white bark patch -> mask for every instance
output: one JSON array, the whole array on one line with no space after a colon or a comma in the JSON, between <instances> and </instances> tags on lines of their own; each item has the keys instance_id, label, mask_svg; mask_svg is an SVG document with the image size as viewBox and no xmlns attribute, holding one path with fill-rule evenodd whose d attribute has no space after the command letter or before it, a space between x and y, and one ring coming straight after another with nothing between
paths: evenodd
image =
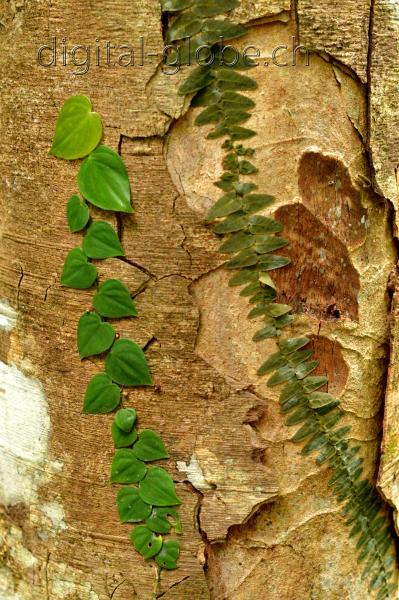
<instances>
[{"instance_id":1,"label":"white bark patch","mask_svg":"<svg viewBox=\"0 0 399 600\"><path fill-rule=\"evenodd\" d=\"M201 467L194 453L191 458L189 463L187 464L183 461L177 461L177 467L180 472L186 473L188 481L198 490L201 491L208 490L212 489L212 485L211 487L206 480Z\"/></svg>"},{"instance_id":2,"label":"white bark patch","mask_svg":"<svg viewBox=\"0 0 399 600\"><path fill-rule=\"evenodd\" d=\"M53 527L55 531L62 531L68 528L65 522L65 513L62 505L56 502L50 502L40 506L41 511L46 515L51 522Z\"/></svg>"},{"instance_id":3,"label":"white bark patch","mask_svg":"<svg viewBox=\"0 0 399 600\"><path fill-rule=\"evenodd\" d=\"M47 401L41 383L35 378L26 376L14 364L8 365L0 361L0 420L1 424L0 433L0 502L6 505L11 505L21 502L29 504L35 499L38 486L45 482L46 476L45 471L50 424Z\"/></svg>"},{"instance_id":4,"label":"white bark patch","mask_svg":"<svg viewBox=\"0 0 399 600\"><path fill-rule=\"evenodd\" d=\"M12 331L16 326L17 318L17 314L13 307L6 301L0 301L0 328L8 332Z\"/></svg>"}]
</instances>

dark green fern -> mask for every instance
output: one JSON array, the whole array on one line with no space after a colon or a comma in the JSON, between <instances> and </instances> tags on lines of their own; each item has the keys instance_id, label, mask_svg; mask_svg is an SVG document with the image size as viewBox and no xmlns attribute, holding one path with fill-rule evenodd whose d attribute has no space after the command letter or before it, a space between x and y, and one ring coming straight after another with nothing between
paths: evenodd
<instances>
[{"instance_id":1,"label":"dark green fern","mask_svg":"<svg viewBox=\"0 0 399 600\"><path fill-rule=\"evenodd\" d=\"M277 351L258 369L259 376L270 375L268 382L269 387L283 385L280 397L281 413L287 417L286 425L299 427L292 440L303 444L302 454L319 453L315 461L320 465L326 463L332 469L329 484L338 501L343 504L342 514L359 553L359 561L364 563L363 577L370 579L369 590L375 592L378 600L390 598L397 587L392 581L395 561L393 528L385 506L372 484L363 477L363 460L359 455L360 447L349 443L350 426L342 426L340 422L344 414L337 399L322 391L327 383L327 378L311 375L319 363L312 356L309 338L285 338L282 332L294 322L290 306L276 303L277 291L269 271L287 266L289 259L274 253L289 243L280 234L284 226L273 218L258 213L272 206L273 197L256 191L257 186L247 179L258 170L250 160L255 151L241 143L257 134L243 125L255 106L253 101L241 93L258 87L256 82L244 73L254 65L242 56L232 68L232 57L223 52L221 38L230 39L246 34L246 28L216 17L240 5L238 0L163 0L163 11L169 13L170 23L168 41L181 41L182 59L197 60L196 52L201 45L207 44L211 50L201 49L201 60L214 60L209 66L196 66L179 89L181 94L193 94L192 105L203 109L195 120L197 125L215 125L207 137L211 139L224 138L224 172L215 185L224 192L209 212L208 218L216 234L229 236L219 250L229 256L225 266L234 272L229 285L242 287L241 295L248 297L251 308L248 318L263 320L262 326L253 338L255 342L272 338L276 339ZM191 36L190 47L184 39Z\"/></svg>"}]
</instances>

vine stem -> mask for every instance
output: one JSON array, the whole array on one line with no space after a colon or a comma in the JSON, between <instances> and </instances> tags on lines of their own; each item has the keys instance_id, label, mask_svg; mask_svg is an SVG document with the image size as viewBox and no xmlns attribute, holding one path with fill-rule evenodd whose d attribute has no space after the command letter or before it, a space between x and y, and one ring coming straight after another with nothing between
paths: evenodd
<instances>
[{"instance_id":1,"label":"vine stem","mask_svg":"<svg viewBox=\"0 0 399 600\"><path fill-rule=\"evenodd\" d=\"M159 596L161 580L161 576L162 570L157 564L154 564L155 572L155 580L153 596L153 600L157 600Z\"/></svg>"}]
</instances>

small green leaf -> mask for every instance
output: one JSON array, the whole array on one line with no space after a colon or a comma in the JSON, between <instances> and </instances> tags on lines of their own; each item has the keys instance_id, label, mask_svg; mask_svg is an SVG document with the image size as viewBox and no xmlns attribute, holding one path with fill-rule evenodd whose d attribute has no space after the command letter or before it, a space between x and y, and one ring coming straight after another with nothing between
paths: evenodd
<instances>
[{"instance_id":1,"label":"small green leaf","mask_svg":"<svg viewBox=\"0 0 399 600\"><path fill-rule=\"evenodd\" d=\"M248 224L248 217L240 215L228 217L221 222L214 226L215 233L233 233L241 230L246 228Z\"/></svg>"},{"instance_id":2,"label":"small green leaf","mask_svg":"<svg viewBox=\"0 0 399 600\"><path fill-rule=\"evenodd\" d=\"M59 114L56 125L55 134L50 152L50 154L63 159L71 160L81 158L88 155L99 143L103 133L101 118L97 113L92 111L92 106L90 101L86 96L80 95L69 97L64 104Z\"/></svg>"},{"instance_id":3,"label":"small green leaf","mask_svg":"<svg viewBox=\"0 0 399 600\"><path fill-rule=\"evenodd\" d=\"M241 160L239 163L239 171L240 173L245 175L257 173L258 171L257 167L247 160Z\"/></svg>"},{"instance_id":4,"label":"small green leaf","mask_svg":"<svg viewBox=\"0 0 399 600\"><path fill-rule=\"evenodd\" d=\"M259 268L267 271L282 268L290 264L291 260L284 256L267 254L262 256L259 261Z\"/></svg>"},{"instance_id":5,"label":"small green leaf","mask_svg":"<svg viewBox=\"0 0 399 600\"><path fill-rule=\"evenodd\" d=\"M223 108L228 109L241 110L245 110L254 108L255 104L253 100L243 95L233 91L227 91L220 95L220 101Z\"/></svg>"},{"instance_id":6,"label":"small green leaf","mask_svg":"<svg viewBox=\"0 0 399 600\"><path fill-rule=\"evenodd\" d=\"M231 69L223 68L219 69L215 72L216 76L218 89L224 91L247 90L253 90L258 87L256 81L249 77L242 75Z\"/></svg>"},{"instance_id":7,"label":"small green leaf","mask_svg":"<svg viewBox=\"0 0 399 600\"><path fill-rule=\"evenodd\" d=\"M282 367L287 364L287 359L280 353L282 352L277 352L270 357L258 370L257 375L261 376L265 375L276 369Z\"/></svg>"},{"instance_id":8,"label":"small green leaf","mask_svg":"<svg viewBox=\"0 0 399 600\"><path fill-rule=\"evenodd\" d=\"M213 78L210 73L209 69L201 67L197 67L197 68L193 70L189 76L185 81L179 88L179 94L184 95L193 93L206 87L212 82Z\"/></svg>"},{"instance_id":9,"label":"small green leaf","mask_svg":"<svg viewBox=\"0 0 399 600\"><path fill-rule=\"evenodd\" d=\"M234 258L225 263L225 268L230 269L236 269L246 267L253 266L257 264L259 260L259 256L254 250L250 249L246 249L237 254Z\"/></svg>"},{"instance_id":10,"label":"small green leaf","mask_svg":"<svg viewBox=\"0 0 399 600\"><path fill-rule=\"evenodd\" d=\"M234 152L227 154L223 160L223 168L228 171L233 171L237 169L238 165L238 160L236 155ZM234 176L230 174L227 176L231 179L234 179L235 176Z\"/></svg>"},{"instance_id":11,"label":"small green leaf","mask_svg":"<svg viewBox=\"0 0 399 600\"><path fill-rule=\"evenodd\" d=\"M109 349L113 343L115 338L115 329L108 323L104 323L97 314L88 312L82 315L78 324L77 338L79 355L81 359L102 353Z\"/></svg>"},{"instance_id":12,"label":"small green leaf","mask_svg":"<svg viewBox=\"0 0 399 600\"><path fill-rule=\"evenodd\" d=\"M271 235L256 235L255 238L255 250L260 254L264 254L268 253L273 252L288 245L290 243L286 239L279 237Z\"/></svg>"},{"instance_id":13,"label":"small green leaf","mask_svg":"<svg viewBox=\"0 0 399 600\"><path fill-rule=\"evenodd\" d=\"M291 311L292 311L292 307L288 305L275 303L268 306L267 311L268 316L275 318L286 314Z\"/></svg>"},{"instance_id":14,"label":"small green leaf","mask_svg":"<svg viewBox=\"0 0 399 600\"><path fill-rule=\"evenodd\" d=\"M101 284L93 299L93 306L101 316L111 318L119 318L133 316L137 316L137 310L133 302L128 288L121 282L115 279L109 279Z\"/></svg>"},{"instance_id":15,"label":"small green leaf","mask_svg":"<svg viewBox=\"0 0 399 600\"><path fill-rule=\"evenodd\" d=\"M248 194L244 199L243 208L248 214L260 212L259 211L270 206L275 202L275 197L263 194Z\"/></svg>"},{"instance_id":16,"label":"small green leaf","mask_svg":"<svg viewBox=\"0 0 399 600\"><path fill-rule=\"evenodd\" d=\"M328 384L328 379L324 376L311 376L303 380L304 388L306 392L310 393Z\"/></svg>"},{"instance_id":17,"label":"small green leaf","mask_svg":"<svg viewBox=\"0 0 399 600\"><path fill-rule=\"evenodd\" d=\"M244 288L240 293L240 296L246 297L256 295L263 292L263 288L260 285L259 281L254 281L256 282L251 283Z\"/></svg>"},{"instance_id":18,"label":"small green leaf","mask_svg":"<svg viewBox=\"0 0 399 600\"><path fill-rule=\"evenodd\" d=\"M82 230L87 224L90 218L90 214L88 206L83 202L81 200L78 195L72 195L68 201L67 206L67 214L68 224L70 232L74 233Z\"/></svg>"},{"instance_id":19,"label":"small green leaf","mask_svg":"<svg viewBox=\"0 0 399 600\"><path fill-rule=\"evenodd\" d=\"M195 125L201 126L202 125L206 125L210 123L218 122L223 121L224 115L220 108L216 105L217 106L211 106L202 111L195 119Z\"/></svg>"},{"instance_id":20,"label":"small green leaf","mask_svg":"<svg viewBox=\"0 0 399 600\"><path fill-rule=\"evenodd\" d=\"M301 406L288 418L286 422L288 426L293 426L303 422L304 421L310 417L313 417L312 411L305 405L306 406Z\"/></svg>"},{"instance_id":21,"label":"small green leaf","mask_svg":"<svg viewBox=\"0 0 399 600\"><path fill-rule=\"evenodd\" d=\"M278 233L283 230L283 225L277 221L271 218L263 216L257 215L249 218L250 229L252 234L263 234Z\"/></svg>"},{"instance_id":22,"label":"small green leaf","mask_svg":"<svg viewBox=\"0 0 399 600\"><path fill-rule=\"evenodd\" d=\"M162 11L165 12L173 12L183 10L192 6L194 2L194 0L162 0L161 5L162 3Z\"/></svg>"},{"instance_id":23,"label":"small green leaf","mask_svg":"<svg viewBox=\"0 0 399 600\"><path fill-rule=\"evenodd\" d=\"M203 24L203 20L199 18L190 11L188 11L180 15L177 19L173 21L172 25L168 29L166 37L168 42L189 38L200 32Z\"/></svg>"},{"instance_id":24,"label":"small green leaf","mask_svg":"<svg viewBox=\"0 0 399 600\"><path fill-rule=\"evenodd\" d=\"M180 518L177 511L174 507L154 507L152 512L145 523L148 528L157 533L164 534L168 534L172 526L172 524L168 517L172 517L174 519L175 523L174 527L177 534L182 534L182 527L181 523Z\"/></svg>"},{"instance_id":25,"label":"small green leaf","mask_svg":"<svg viewBox=\"0 0 399 600\"><path fill-rule=\"evenodd\" d=\"M94 376L90 381L87 387L84 400L83 412L87 414L103 414L111 412L120 404L120 388L105 374L102 373Z\"/></svg>"},{"instance_id":26,"label":"small green leaf","mask_svg":"<svg viewBox=\"0 0 399 600\"><path fill-rule=\"evenodd\" d=\"M284 387L280 395L280 404L283 404L295 398L300 397L305 397L302 384L297 381L293 381L295 382L289 384Z\"/></svg>"},{"instance_id":27,"label":"small green leaf","mask_svg":"<svg viewBox=\"0 0 399 600\"><path fill-rule=\"evenodd\" d=\"M120 212L132 213L130 185L126 168L120 156L110 148L104 146L100 146L89 155L82 164L78 176L78 184L83 197L96 206L104 210Z\"/></svg>"},{"instance_id":28,"label":"small green leaf","mask_svg":"<svg viewBox=\"0 0 399 600\"><path fill-rule=\"evenodd\" d=\"M176 540L172 540L165 541L161 550L155 558L156 563L162 568L169 570L177 569L177 561L179 556L180 550L180 545Z\"/></svg>"},{"instance_id":29,"label":"small green leaf","mask_svg":"<svg viewBox=\"0 0 399 600\"><path fill-rule=\"evenodd\" d=\"M247 29L241 25L222 20L206 20L202 29L204 37L208 43L213 44L216 42L220 42L222 37L225 40L231 40L242 36L247 33Z\"/></svg>"},{"instance_id":30,"label":"small green leaf","mask_svg":"<svg viewBox=\"0 0 399 600\"><path fill-rule=\"evenodd\" d=\"M319 365L319 361L315 360L317 361L313 361L299 365L295 370L296 375L299 379L303 379L308 375Z\"/></svg>"},{"instance_id":31,"label":"small green leaf","mask_svg":"<svg viewBox=\"0 0 399 600\"><path fill-rule=\"evenodd\" d=\"M286 314L282 316L275 319L275 322L276 328L281 329L289 326L294 322L295 318L293 315Z\"/></svg>"},{"instance_id":32,"label":"small green leaf","mask_svg":"<svg viewBox=\"0 0 399 600\"><path fill-rule=\"evenodd\" d=\"M231 192L233 193L226 194L219 199L209 211L207 216L207 220L210 221L214 220L214 219L227 216L241 209L242 205L242 200L235 192Z\"/></svg>"},{"instance_id":33,"label":"small green leaf","mask_svg":"<svg viewBox=\"0 0 399 600\"><path fill-rule=\"evenodd\" d=\"M243 196L249 193L257 188L256 184L250 183L243 183L238 181L233 184L233 186L237 193ZM249 222L253 222L253 218L252 217Z\"/></svg>"},{"instance_id":34,"label":"small green leaf","mask_svg":"<svg viewBox=\"0 0 399 600\"><path fill-rule=\"evenodd\" d=\"M280 347L281 351L285 353L290 354L297 351L306 346L310 343L310 339L306 337L301 337L297 338L289 338L280 342Z\"/></svg>"},{"instance_id":35,"label":"small green leaf","mask_svg":"<svg viewBox=\"0 0 399 600\"><path fill-rule=\"evenodd\" d=\"M115 448L124 448L132 446L138 438L138 434L134 429L128 433L125 432L117 426L115 422L114 422L111 429L112 437Z\"/></svg>"},{"instance_id":36,"label":"small green leaf","mask_svg":"<svg viewBox=\"0 0 399 600\"><path fill-rule=\"evenodd\" d=\"M154 506L172 506L181 504L181 500L177 497L173 481L169 474L163 469L158 467L154 467L149 469L145 478L140 484L139 490L140 496L143 501Z\"/></svg>"},{"instance_id":37,"label":"small green leaf","mask_svg":"<svg viewBox=\"0 0 399 600\"><path fill-rule=\"evenodd\" d=\"M324 447L328 442L328 438L324 432L319 432L314 434L310 441L302 448L301 452L303 455L307 455L311 453Z\"/></svg>"},{"instance_id":38,"label":"small green leaf","mask_svg":"<svg viewBox=\"0 0 399 600\"><path fill-rule=\"evenodd\" d=\"M313 392L312 394L311 392L309 399L309 403L312 408L319 408L326 407L324 406L337 402L335 398L329 394L320 392Z\"/></svg>"},{"instance_id":39,"label":"small green leaf","mask_svg":"<svg viewBox=\"0 0 399 600\"><path fill-rule=\"evenodd\" d=\"M68 287L78 289L87 289L91 287L97 278L97 270L95 266L88 262L87 258L83 251L79 248L74 248L67 255L60 280L62 285Z\"/></svg>"},{"instance_id":40,"label":"small green leaf","mask_svg":"<svg viewBox=\"0 0 399 600\"><path fill-rule=\"evenodd\" d=\"M310 420L304 424L292 438L293 443L294 442L300 442L307 438L307 437L315 432L319 427L318 423L314 421Z\"/></svg>"},{"instance_id":41,"label":"small green leaf","mask_svg":"<svg viewBox=\"0 0 399 600\"><path fill-rule=\"evenodd\" d=\"M104 221L94 221L89 227L83 240L83 250L89 258L96 259L104 259L119 256L124 256L124 252L117 235L115 231L110 224Z\"/></svg>"},{"instance_id":42,"label":"small green leaf","mask_svg":"<svg viewBox=\"0 0 399 600\"><path fill-rule=\"evenodd\" d=\"M228 128L231 126L235 126L246 121L251 117L250 113L244 111L234 110L225 110L225 118L222 123L222 127ZM241 166L238 163L237 167L240 173L244 173L239 167ZM251 171L255 173L257 171Z\"/></svg>"},{"instance_id":43,"label":"small green leaf","mask_svg":"<svg viewBox=\"0 0 399 600\"><path fill-rule=\"evenodd\" d=\"M137 411L133 408L123 409L119 410L115 416L115 422L118 427L123 431L127 433L131 432L136 422L137 418Z\"/></svg>"},{"instance_id":44,"label":"small green leaf","mask_svg":"<svg viewBox=\"0 0 399 600\"><path fill-rule=\"evenodd\" d=\"M271 322L266 325L253 336L253 341L258 342L258 341L262 341L266 339L270 339L276 337L277 331L273 323Z\"/></svg>"},{"instance_id":45,"label":"small green leaf","mask_svg":"<svg viewBox=\"0 0 399 600\"><path fill-rule=\"evenodd\" d=\"M229 129L229 133L232 140L233 141L244 140L249 139L257 135L256 131L250 130L250 129L238 126L231 126Z\"/></svg>"},{"instance_id":46,"label":"small green leaf","mask_svg":"<svg viewBox=\"0 0 399 600\"><path fill-rule=\"evenodd\" d=\"M134 447L133 451L138 458L143 461L153 461L168 458L169 456L162 440L155 432L149 429L145 429L140 433L139 438Z\"/></svg>"},{"instance_id":47,"label":"small green leaf","mask_svg":"<svg viewBox=\"0 0 399 600\"><path fill-rule=\"evenodd\" d=\"M253 282L258 281L258 271L252 267L250 267L241 270L229 280L229 286L240 286L249 283Z\"/></svg>"},{"instance_id":48,"label":"small green leaf","mask_svg":"<svg viewBox=\"0 0 399 600\"><path fill-rule=\"evenodd\" d=\"M218 104L222 97L222 94L216 89L211 89L207 88L198 92L192 100L191 105L193 107L213 106ZM219 109L217 106L215 108Z\"/></svg>"},{"instance_id":49,"label":"small green leaf","mask_svg":"<svg viewBox=\"0 0 399 600\"><path fill-rule=\"evenodd\" d=\"M219 252L224 253L234 253L240 250L246 249L252 246L254 241L253 236L245 232L239 232L234 234L226 241L222 245L219 249Z\"/></svg>"},{"instance_id":50,"label":"small green leaf","mask_svg":"<svg viewBox=\"0 0 399 600\"><path fill-rule=\"evenodd\" d=\"M290 381L295 375L295 371L286 365L276 371L276 373L269 379L267 383L268 387L273 387L282 383Z\"/></svg>"},{"instance_id":51,"label":"small green leaf","mask_svg":"<svg viewBox=\"0 0 399 600\"><path fill-rule=\"evenodd\" d=\"M143 557L146 560L155 556L159 553L162 547L163 541L161 536L157 536L150 530L144 526L137 526L132 532L131 536L131 540L133 544L136 549Z\"/></svg>"},{"instance_id":52,"label":"small green leaf","mask_svg":"<svg viewBox=\"0 0 399 600\"><path fill-rule=\"evenodd\" d=\"M121 523L137 523L146 519L149 517L152 511L152 506L142 501L138 492L138 488L134 487L123 488L118 491L117 500L117 504L119 516Z\"/></svg>"},{"instance_id":53,"label":"small green leaf","mask_svg":"<svg viewBox=\"0 0 399 600\"><path fill-rule=\"evenodd\" d=\"M268 273L262 272L259 276L259 282L265 286L272 289L276 291L276 286L274 282Z\"/></svg>"},{"instance_id":54,"label":"small green leaf","mask_svg":"<svg viewBox=\"0 0 399 600\"><path fill-rule=\"evenodd\" d=\"M289 357L289 362L291 366L296 367L307 361L311 358L313 354L313 350L309 349L308 350L304 350L298 351L293 354L292 353Z\"/></svg>"},{"instance_id":55,"label":"small green leaf","mask_svg":"<svg viewBox=\"0 0 399 600\"><path fill-rule=\"evenodd\" d=\"M216 15L225 13L239 6L239 0L223 0L222 2L215 0L197 0L193 8L193 12L201 17L208 17Z\"/></svg>"},{"instance_id":56,"label":"small green leaf","mask_svg":"<svg viewBox=\"0 0 399 600\"><path fill-rule=\"evenodd\" d=\"M152 379L148 367L145 355L140 347L135 343L126 339L119 339L113 346L111 351L106 358L106 371L111 378L116 382L122 385L131 386L137 386L152 385Z\"/></svg>"},{"instance_id":57,"label":"small green leaf","mask_svg":"<svg viewBox=\"0 0 399 600\"><path fill-rule=\"evenodd\" d=\"M147 471L147 467L142 461L138 460L131 449L118 449L115 453L112 463L111 472L111 483L128 484L137 483L145 477Z\"/></svg>"}]
</instances>

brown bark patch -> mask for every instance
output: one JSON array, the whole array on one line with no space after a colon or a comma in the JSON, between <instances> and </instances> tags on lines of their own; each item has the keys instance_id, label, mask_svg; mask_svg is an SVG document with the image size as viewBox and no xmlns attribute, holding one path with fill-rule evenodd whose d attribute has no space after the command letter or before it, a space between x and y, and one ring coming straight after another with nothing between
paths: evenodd
<instances>
[{"instance_id":1,"label":"brown bark patch","mask_svg":"<svg viewBox=\"0 0 399 600\"><path fill-rule=\"evenodd\" d=\"M319 365L312 375L319 375L326 376L329 380L326 391L332 395L339 396L344 390L346 386L349 373L348 367L343 357L340 345L333 340L323 337L313 337L311 340L311 346L314 351L314 359L319 360Z\"/></svg>"},{"instance_id":2,"label":"brown bark patch","mask_svg":"<svg viewBox=\"0 0 399 600\"><path fill-rule=\"evenodd\" d=\"M360 287L359 275L353 266L346 246L302 204L282 206L276 213L276 218L284 224L284 236L292 243L280 253L291 258L291 265L277 271L273 275L280 293L279 301L292 305L295 313L307 313L321 320L329 321L338 319L343 316L358 321L358 295Z\"/></svg>"},{"instance_id":3,"label":"brown bark patch","mask_svg":"<svg viewBox=\"0 0 399 600\"><path fill-rule=\"evenodd\" d=\"M326 156L314 151L310 151L303 154L300 161L298 172L298 181L301 198L305 206L323 223L331 230L338 239L350 247L362 244L366 238L367 228L367 211L363 208L359 191L354 188L347 167L334 157Z\"/></svg>"}]
</instances>

